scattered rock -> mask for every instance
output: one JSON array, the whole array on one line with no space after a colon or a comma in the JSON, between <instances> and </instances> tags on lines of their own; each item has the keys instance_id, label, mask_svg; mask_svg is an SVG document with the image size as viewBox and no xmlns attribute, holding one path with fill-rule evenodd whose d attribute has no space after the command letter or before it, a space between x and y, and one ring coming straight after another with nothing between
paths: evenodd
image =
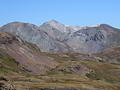
<instances>
[{"instance_id":1,"label":"scattered rock","mask_svg":"<svg viewBox=\"0 0 120 90\"><path fill-rule=\"evenodd\" d=\"M2 82L4 81L1 82L0 80L0 90L16 90L13 85L12 85L7 82Z\"/></svg>"}]
</instances>

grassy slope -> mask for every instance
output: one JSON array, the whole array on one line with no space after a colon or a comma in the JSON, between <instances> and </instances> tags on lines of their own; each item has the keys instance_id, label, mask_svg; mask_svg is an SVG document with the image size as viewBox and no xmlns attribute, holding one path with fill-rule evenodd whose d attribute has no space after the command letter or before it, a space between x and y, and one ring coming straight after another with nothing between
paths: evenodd
<instances>
[{"instance_id":1,"label":"grassy slope","mask_svg":"<svg viewBox=\"0 0 120 90\"><path fill-rule=\"evenodd\" d=\"M109 64L105 63L89 61L66 61L66 59L62 58L62 61L59 63L61 63L56 69L52 70L48 73L45 75L39 75L37 76L28 74L24 74L24 72L22 72L20 66L13 60L15 59L7 58L1 58L0 61L0 76L4 76L7 78L8 78L13 81L13 83L15 86L17 90L25 90L30 88L34 89L43 88L43 90L48 90L51 88L66 88L69 90L68 88L79 88L82 90L119 90L120 86L120 66L118 65ZM85 66L91 70L91 72L86 74L87 75L78 75L75 73L76 74L65 72L65 71L60 74L58 68L64 68L66 70L65 68L72 65L76 65L77 64L81 64ZM58 57L57 55L57 61L59 61L58 59L61 59L61 57Z\"/></svg>"},{"instance_id":2,"label":"grassy slope","mask_svg":"<svg viewBox=\"0 0 120 90\"><path fill-rule=\"evenodd\" d=\"M21 74L26 72L22 71L22 69L14 59L10 58L0 58L0 76L2 76L9 77L23 75Z\"/></svg>"}]
</instances>

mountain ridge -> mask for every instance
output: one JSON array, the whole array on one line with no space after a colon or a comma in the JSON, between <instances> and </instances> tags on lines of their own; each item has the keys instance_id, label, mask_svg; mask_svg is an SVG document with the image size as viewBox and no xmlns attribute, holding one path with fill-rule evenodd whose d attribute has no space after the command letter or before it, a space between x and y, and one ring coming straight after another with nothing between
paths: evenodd
<instances>
[{"instance_id":1,"label":"mountain ridge","mask_svg":"<svg viewBox=\"0 0 120 90\"><path fill-rule=\"evenodd\" d=\"M119 30L120 30L120 28L118 27L116 28L116 27L109 24L104 23L91 25L70 25L64 24L56 20L52 19L53 20L45 21L45 22L41 24L37 24L26 22L18 21L14 21L4 24L0 25L0 27L4 26L5 25L13 23L13 24L16 23L23 24L21 23L26 24L30 24L38 26L38 27L42 25L47 23L51 24L51 22L52 22L56 23L54 22L65 25L66 27L70 26L77 27L93 27L106 26L110 27L115 28Z\"/></svg>"},{"instance_id":2,"label":"mountain ridge","mask_svg":"<svg viewBox=\"0 0 120 90\"><path fill-rule=\"evenodd\" d=\"M119 38L120 29L118 29L106 24L102 24L95 26L87 26L83 27L79 26L67 26L57 21L53 20L46 22L39 26L32 24L28 23L16 22L9 23L1 27L0 30L2 32L8 32L18 36L24 40L31 43L35 44L40 48L42 52L59 53L66 53L70 52L79 53L93 53L104 50L106 48L108 48L112 46L120 45ZM119 37L116 37L117 36Z\"/></svg>"}]
</instances>

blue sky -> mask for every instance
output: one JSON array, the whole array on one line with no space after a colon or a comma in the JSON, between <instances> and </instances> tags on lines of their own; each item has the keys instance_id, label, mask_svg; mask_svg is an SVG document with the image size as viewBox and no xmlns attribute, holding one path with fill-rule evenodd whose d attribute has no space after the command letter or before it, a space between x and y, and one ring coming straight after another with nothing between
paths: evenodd
<instances>
[{"instance_id":1,"label":"blue sky","mask_svg":"<svg viewBox=\"0 0 120 90\"><path fill-rule=\"evenodd\" d=\"M109 24L120 28L120 0L1 0L0 3L0 25L7 24L5 23L16 21L33 23L38 25L44 23L42 22L48 21L52 19L54 19L64 24L71 25L78 25L83 26L88 25L103 24L101 23L108 24Z\"/></svg>"}]
</instances>

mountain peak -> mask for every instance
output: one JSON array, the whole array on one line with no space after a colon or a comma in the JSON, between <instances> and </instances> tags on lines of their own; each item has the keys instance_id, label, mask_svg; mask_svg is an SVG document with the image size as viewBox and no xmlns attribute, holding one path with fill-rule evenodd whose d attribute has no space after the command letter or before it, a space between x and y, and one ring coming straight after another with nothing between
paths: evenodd
<instances>
[{"instance_id":1,"label":"mountain peak","mask_svg":"<svg viewBox=\"0 0 120 90\"><path fill-rule=\"evenodd\" d=\"M84 26L80 26L83 27L110 27L110 25L106 24L96 24L96 25Z\"/></svg>"},{"instance_id":2,"label":"mountain peak","mask_svg":"<svg viewBox=\"0 0 120 90\"><path fill-rule=\"evenodd\" d=\"M55 20L51 20L46 22L43 24L47 24L54 25L59 24L61 23Z\"/></svg>"},{"instance_id":3,"label":"mountain peak","mask_svg":"<svg viewBox=\"0 0 120 90\"><path fill-rule=\"evenodd\" d=\"M42 25L48 25L52 27L57 29L58 30L62 32L66 32L66 26L63 24L62 24L59 22L55 20L51 20L46 22Z\"/></svg>"},{"instance_id":4,"label":"mountain peak","mask_svg":"<svg viewBox=\"0 0 120 90\"><path fill-rule=\"evenodd\" d=\"M100 25L96 27L98 28L107 30L111 31L109 30L114 29L119 30L119 29L112 26L108 24L98 24Z\"/></svg>"},{"instance_id":5,"label":"mountain peak","mask_svg":"<svg viewBox=\"0 0 120 90\"><path fill-rule=\"evenodd\" d=\"M107 24L99 24L100 27L113 27Z\"/></svg>"},{"instance_id":6,"label":"mountain peak","mask_svg":"<svg viewBox=\"0 0 120 90\"><path fill-rule=\"evenodd\" d=\"M53 19L53 20L48 21L48 22L59 23L58 21Z\"/></svg>"}]
</instances>

